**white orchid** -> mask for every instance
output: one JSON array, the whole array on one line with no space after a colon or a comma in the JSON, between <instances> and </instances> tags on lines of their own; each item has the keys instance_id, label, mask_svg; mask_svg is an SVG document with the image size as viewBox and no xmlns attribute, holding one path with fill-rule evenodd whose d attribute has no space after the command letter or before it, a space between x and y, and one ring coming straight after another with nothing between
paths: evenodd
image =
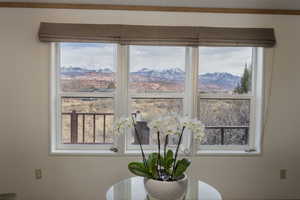
<instances>
[{"instance_id":1,"label":"white orchid","mask_svg":"<svg viewBox=\"0 0 300 200\"><path fill-rule=\"evenodd\" d=\"M177 118L173 116L166 116L168 117L159 118L155 120L152 121L149 125L150 130L153 131L158 131L162 134L169 135L179 135L180 133L180 129Z\"/></svg>"},{"instance_id":2,"label":"white orchid","mask_svg":"<svg viewBox=\"0 0 300 200\"><path fill-rule=\"evenodd\" d=\"M186 130L187 130L191 131L194 135L194 139L200 141L204 138L205 132L205 127L202 122L196 119L192 119L188 116L180 117L177 115L166 116L168 117L159 118L157 119L152 121L149 125L149 127L151 131L160 131L160 133L167 135L180 135L181 132L184 126Z\"/></svg>"},{"instance_id":3,"label":"white orchid","mask_svg":"<svg viewBox=\"0 0 300 200\"><path fill-rule=\"evenodd\" d=\"M192 131L193 135L194 135L194 139L200 141L204 138L205 132L205 127L202 122L196 119L192 119L187 116L181 117L180 117L176 115L172 115L170 116L162 117L152 121L149 123L149 127L151 131L158 131L162 134L169 135L180 135L181 132L184 126L186 130ZM125 130L133 127L134 123L133 119L129 117L120 117L114 124L114 132L117 136L123 133L124 133Z\"/></svg>"},{"instance_id":4,"label":"white orchid","mask_svg":"<svg viewBox=\"0 0 300 200\"><path fill-rule=\"evenodd\" d=\"M158 118L158 119L151 121L148 126L149 126L150 129L155 129L155 131L161 131L161 129L163 126L164 122L163 118Z\"/></svg>"},{"instance_id":5,"label":"white orchid","mask_svg":"<svg viewBox=\"0 0 300 200\"><path fill-rule=\"evenodd\" d=\"M185 127L189 130L194 134L194 139L200 141L204 138L205 134L205 127L202 122L196 119L191 119L190 121L186 121L185 123Z\"/></svg>"},{"instance_id":6,"label":"white orchid","mask_svg":"<svg viewBox=\"0 0 300 200\"><path fill-rule=\"evenodd\" d=\"M124 133L125 130L130 128L133 127L134 122L133 122L132 118L129 117L125 118L127 117L122 117L120 118L116 121L115 122L113 126L114 127L113 130L115 134L116 135L118 136L119 135L123 133Z\"/></svg>"},{"instance_id":7,"label":"white orchid","mask_svg":"<svg viewBox=\"0 0 300 200\"><path fill-rule=\"evenodd\" d=\"M194 134L194 139L197 140L201 141L204 137L205 133L205 127L202 122L196 119L192 119L186 116L179 118L180 122L180 126L183 127L184 127L189 130Z\"/></svg>"}]
</instances>

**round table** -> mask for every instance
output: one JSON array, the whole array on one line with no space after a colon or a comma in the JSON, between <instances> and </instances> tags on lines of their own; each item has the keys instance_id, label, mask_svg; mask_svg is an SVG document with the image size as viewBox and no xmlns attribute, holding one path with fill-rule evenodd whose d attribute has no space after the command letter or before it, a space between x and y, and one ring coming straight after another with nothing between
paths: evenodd
<instances>
[{"instance_id":1,"label":"round table","mask_svg":"<svg viewBox=\"0 0 300 200\"><path fill-rule=\"evenodd\" d=\"M144 187L143 178L141 177L131 177L133 178L126 179L121 181L110 187L106 194L106 200L150 200L153 198L148 197ZM189 179L188 188L188 190L184 200L222 200L222 198L219 192L213 187L203 182L191 179Z\"/></svg>"}]
</instances>

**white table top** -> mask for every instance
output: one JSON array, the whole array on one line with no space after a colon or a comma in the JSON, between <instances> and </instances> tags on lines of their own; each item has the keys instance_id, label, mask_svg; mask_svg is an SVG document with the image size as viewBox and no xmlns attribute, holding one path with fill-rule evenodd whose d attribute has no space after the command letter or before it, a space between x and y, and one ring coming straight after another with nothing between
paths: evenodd
<instances>
[{"instance_id":1,"label":"white table top","mask_svg":"<svg viewBox=\"0 0 300 200\"><path fill-rule=\"evenodd\" d=\"M110 187L108 191L107 190L106 199L109 200L149 200L150 198L148 197L144 187L143 178L141 177L131 177L133 178L126 179L121 181ZM222 198L219 192L213 187L203 182L190 179L189 178L189 182L187 194L185 198L185 200L222 200Z\"/></svg>"}]
</instances>

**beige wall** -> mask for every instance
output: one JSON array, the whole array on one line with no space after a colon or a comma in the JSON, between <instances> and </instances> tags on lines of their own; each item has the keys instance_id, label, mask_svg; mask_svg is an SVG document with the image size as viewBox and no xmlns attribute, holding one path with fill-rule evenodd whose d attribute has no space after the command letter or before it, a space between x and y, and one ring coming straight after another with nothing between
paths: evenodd
<instances>
[{"instance_id":1,"label":"beige wall","mask_svg":"<svg viewBox=\"0 0 300 200\"><path fill-rule=\"evenodd\" d=\"M218 188L226 199L300 198L300 133L299 128L300 100L300 68L299 64L300 55L299 51L300 41L300 16L277 16L181 13L111 11L56 10L44 9L12 9L0 8L0 148L0 192L17 192L22 200L104 200L106 191L110 185L124 178L131 176L127 169L127 163L137 158L101 157L61 157L48 155L49 135L49 83L49 45L40 43L36 37L40 22L109 23L144 24L182 25L225 26L250 27L275 27L278 44L275 50L272 90L267 128L264 138L263 152L262 156L246 157L200 157L194 158L189 174L213 185ZM33 174L35 168L43 168L43 180L35 180ZM279 180L279 169L288 169L288 180Z\"/></svg>"}]
</instances>

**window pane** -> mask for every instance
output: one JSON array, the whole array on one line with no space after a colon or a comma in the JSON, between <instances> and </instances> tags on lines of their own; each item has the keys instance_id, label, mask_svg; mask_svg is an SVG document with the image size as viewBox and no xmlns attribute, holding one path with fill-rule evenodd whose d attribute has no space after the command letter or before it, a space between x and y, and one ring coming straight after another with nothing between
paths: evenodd
<instances>
[{"instance_id":1,"label":"window pane","mask_svg":"<svg viewBox=\"0 0 300 200\"><path fill-rule=\"evenodd\" d=\"M251 91L252 68L252 47L199 47L199 67L198 84L198 88L199 92L204 93L220 93L231 94L235 93L240 94L247 93Z\"/></svg>"},{"instance_id":2,"label":"window pane","mask_svg":"<svg viewBox=\"0 0 300 200\"><path fill-rule=\"evenodd\" d=\"M61 43L61 63L60 72L61 90L64 92L113 92L116 86L115 73L115 55L116 45L112 44L88 43Z\"/></svg>"},{"instance_id":3,"label":"window pane","mask_svg":"<svg viewBox=\"0 0 300 200\"><path fill-rule=\"evenodd\" d=\"M113 134L112 130L113 122L113 98L75 98L63 97L61 100L62 120L61 122L62 126L62 139L63 143L83 143L94 144L99 143L104 144L108 144L113 142Z\"/></svg>"},{"instance_id":4,"label":"window pane","mask_svg":"<svg viewBox=\"0 0 300 200\"><path fill-rule=\"evenodd\" d=\"M157 144L157 138L155 133L150 132L148 126L149 122L158 118L174 114L182 115L183 109L183 99L156 99L144 98L142 99L132 99L132 114L136 115L136 119L138 124L138 131L142 139L142 144ZM178 138L174 136L170 138L170 144L175 144ZM131 137L131 144L138 144L136 137ZM131 134L134 136L134 132Z\"/></svg>"},{"instance_id":5,"label":"window pane","mask_svg":"<svg viewBox=\"0 0 300 200\"><path fill-rule=\"evenodd\" d=\"M249 131L250 115L250 100L248 99L243 100L241 99L237 100L233 99L200 99L198 107L198 118L205 124L206 128L206 137L203 142L203 144L212 145L217 145L221 144L228 145L240 145L247 144L247 139Z\"/></svg>"},{"instance_id":6,"label":"window pane","mask_svg":"<svg viewBox=\"0 0 300 200\"><path fill-rule=\"evenodd\" d=\"M185 75L185 47L173 47L151 46L130 46L130 63L129 88L130 92L141 93L148 93L171 92L184 92Z\"/></svg>"}]
</instances>

